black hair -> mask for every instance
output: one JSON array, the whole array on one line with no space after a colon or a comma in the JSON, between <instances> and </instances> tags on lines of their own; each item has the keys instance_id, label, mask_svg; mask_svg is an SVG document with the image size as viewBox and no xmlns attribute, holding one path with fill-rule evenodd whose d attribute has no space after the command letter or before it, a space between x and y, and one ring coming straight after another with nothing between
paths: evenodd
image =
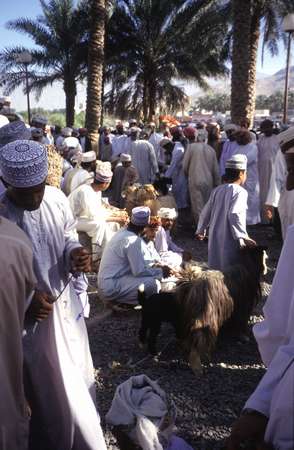
<instances>
[{"instance_id":1,"label":"black hair","mask_svg":"<svg viewBox=\"0 0 294 450\"><path fill-rule=\"evenodd\" d=\"M146 226L140 226L136 225L131 222L130 221L127 227L128 230L133 232L138 235L140 235L143 231L145 227Z\"/></svg>"},{"instance_id":2,"label":"black hair","mask_svg":"<svg viewBox=\"0 0 294 450\"><path fill-rule=\"evenodd\" d=\"M244 173L246 171L244 170L230 168L226 168L225 171L225 173L223 179L225 182L230 183L234 182L238 180L240 176L240 173Z\"/></svg>"},{"instance_id":3,"label":"black hair","mask_svg":"<svg viewBox=\"0 0 294 450\"><path fill-rule=\"evenodd\" d=\"M168 194L168 189L166 180L162 179L158 179L160 180L156 180L153 184L154 188L164 196Z\"/></svg>"}]
</instances>

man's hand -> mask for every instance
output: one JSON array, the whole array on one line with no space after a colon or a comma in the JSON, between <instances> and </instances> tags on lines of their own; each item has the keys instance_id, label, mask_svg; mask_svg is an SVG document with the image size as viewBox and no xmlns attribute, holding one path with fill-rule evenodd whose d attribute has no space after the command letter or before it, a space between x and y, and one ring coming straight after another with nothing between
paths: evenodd
<instances>
[{"instance_id":1,"label":"man's hand","mask_svg":"<svg viewBox=\"0 0 294 450\"><path fill-rule=\"evenodd\" d=\"M243 415L234 423L232 429L231 434L226 443L226 450L240 450L243 443L247 441L253 441L255 444L257 449L259 448L263 448L262 445L264 438L266 427L268 422L268 418L260 413L254 411L249 414Z\"/></svg>"},{"instance_id":2,"label":"man's hand","mask_svg":"<svg viewBox=\"0 0 294 450\"><path fill-rule=\"evenodd\" d=\"M33 318L37 321L40 322L48 317L51 312L52 312L53 308L53 304L55 300L55 298L51 295L44 292L36 291L33 297L30 305L27 311L27 315Z\"/></svg>"},{"instance_id":3,"label":"man's hand","mask_svg":"<svg viewBox=\"0 0 294 450\"><path fill-rule=\"evenodd\" d=\"M273 218L273 207L269 205L265 205L264 208L265 214L268 220L272 220Z\"/></svg>"},{"instance_id":4,"label":"man's hand","mask_svg":"<svg viewBox=\"0 0 294 450\"><path fill-rule=\"evenodd\" d=\"M243 239L244 242L244 246L252 248L257 246L256 240L255 242L253 239L249 238L246 239Z\"/></svg>"},{"instance_id":5,"label":"man's hand","mask_svg":"<svg viewBox=\"0 0 294 450\"><path fill-rule=\"evenodd\" d=\"M89 252L84 248L83 247L79 247L72 250L70 255L71 259L71 271L74 272L90 272L91 270L91 260Z\"/></svg>"},{"instance_id":6,"label":"man's hand","mask_svg":"<svg viewBox=\"0 0 294 450\"><path fill-rule=\"evenodd\" d=\"M203 234L198 233L196 234L195 235L195 239L201 241L203 241L205 239L205 235Z\"/></svg>"}]
</instances>

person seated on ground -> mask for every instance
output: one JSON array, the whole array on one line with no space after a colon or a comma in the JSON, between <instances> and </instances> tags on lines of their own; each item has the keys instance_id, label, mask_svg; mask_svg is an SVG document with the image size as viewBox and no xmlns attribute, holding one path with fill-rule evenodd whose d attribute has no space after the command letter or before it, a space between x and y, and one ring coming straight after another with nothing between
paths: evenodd
<instances>
[{"instance_id":1,"label":"person seated on ground","mask_svg":"<svg viewBox=\"0 0 294 450\"><path fill-rule=\"evenodd\" d=\"M160 291L161 284L160 280L170 275L170 269L164 266L160 268L154 267L149 267L150 259L145 259L146 255L143 248L144 243L141 236L150 219L150 209L147 207L137 207L132 210L131 220L127 228L122 229L115 234L104 250L99 268L98 277L98 288L100 293L104 299L116 302L130 304L137 304L138 287L144 283L145 291L147 297Z\"/></svg>"},{"instance_id":2,"label":"person seated on ground","mask_svg":"<svg viewBox=\"0 0 294 450\"><path fill-rule=\"evenodd\" d=\"M155 188L159 195L157 199L160 205L160 208L166 208L177 209L177 206L174 197L172 193L168 188L168 184L165 179L157 179L153 184L154 188Z\"/></svg>"},{"instance_id":3,"label":"person seated on ground","mask_svg":"<svg viewBox=\"0 0 294 450\"><path fill-rule=\"evenodd\" d=\"M80 174L80 185L70 194L69 199L70 204L73 214L77 221L77 231L86 233L91 239L94 257L93 260L99 259L106 244L112 237L114 233L112 226L108 226L108 221L114 221L114 218L110 216L106 217L103 210L101 200L101 192L108 188L112 177L112 173L108 164L103 163L96 172L94 177L84 170ZM115 218L115 222L119 219Z\"/></svg>"},{"instance_id":4,"label":"person seated on ground","mask_svg":"<svg viewBox=\"0 0 294 450\"><path fill-rule=\"evenodd\" d=\"M293 425L294 407L293 395L294 363L294 333L293 329L294 317L294 283L292 262L294 257L294 225L289 227L272 286L271 291L264 308L264 320L260 323L256 324L253 330L263 362L267 366L267 370L257 387L246 403L241 416L234 424L226 446L227 450L240 450L245 442L252 442L251 448L263 448L260 444L264 442L271 448L286 450L294 450L294 429Z\"/></svg>"},{"instance_id":5,"label":"person seated on ground","mask_svg":"<svg viewBox=\"0 0 294 450\"><path fill-rule=\"evenodd\" d=\"M193 258L190 252L184 250L173 242L170 232L173 227L177 214L176 209L166 208L159 208L158 215L161 220L161 225L156 235L155 242L155 247L161 258L162 262L163 262L171 267L180 267L183 262L188 262Z\"/></svg>"},{"instance_id":6,"label":"person seated on ground","mask_svg":"<svg viewBox=\"0 0 294 450\"><path fill-rule=\"evenodd\" d=\"M124 208L125 199L122 196L122 191L128 187L133 185L138 179L138 173L136 169L132 164L132 160L131 155L125 154L124 153L120 155L120 163L116 166L114 170L114 174L111 187L110 202L112 205L120 208Z\"/></svg>"},{"instance_id":7,"label":"person seated on ground","mask_svg":"<svg viewBox=\"0 0 294 450\"><path fill-rule=\"evenodd\" d=\"M257 244L251 239L250 239L246 230L247 192L242 186L246 180L247 159L245 155L237 154L226 162L225 183L214 189L200 216L196 236L197 240L203 240L209 227L208 256L208 262L209 268L222 271L232 265L237 263L239 259L239 251L241 246L254 246Z\"/></svg>"}]
</instances>

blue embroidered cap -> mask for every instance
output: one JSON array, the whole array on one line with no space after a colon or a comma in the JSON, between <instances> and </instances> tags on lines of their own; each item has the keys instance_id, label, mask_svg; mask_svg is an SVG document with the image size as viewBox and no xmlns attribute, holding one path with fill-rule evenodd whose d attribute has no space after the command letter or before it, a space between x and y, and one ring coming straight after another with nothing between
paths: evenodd
<instances>
[{"instance_id":1,"label":"blue embroidered cap","mask_svg":"<svg viewBox=\"0 0 294 450\"><path fill-rule=\"evenodd\" d=\"M25 123L19 120L17 120L1 127L0 130L0 148L5 145L11 142L18 140L29 139L31 138L31 134L30 130L26 128Z\"/></svg>"},{"instance_id":2,"label":"blue embroidered cap","mask_svg":"<svg viewBox=\"0 0 294 450\"><path fill-rule=\"evenodd\" d=\"M132 223L137 226L147 226L150 221L150 218L151 212L149 207L139 206L141 207L136 207L132 209L131 222Z\"/></svg>"},{"instance_id":3,"label":"blue embroidered cap","mask_svg":"<svg viewBox=\"0 0 294 450\"><path fill-rule=\"evenodd\" d=\"M0 169L4 180L13 187L24 188L36 186L45 181L48 173L48 164L46 147L34 141L22 140L17 140L0 148Z\"/></svg>"}]
</instances>

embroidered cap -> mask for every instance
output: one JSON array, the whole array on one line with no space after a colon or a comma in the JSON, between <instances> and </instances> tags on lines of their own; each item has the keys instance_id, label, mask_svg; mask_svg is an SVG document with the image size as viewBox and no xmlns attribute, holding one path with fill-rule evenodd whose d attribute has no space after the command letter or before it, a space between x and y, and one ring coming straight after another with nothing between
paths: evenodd
<instances>
[{"instance_id":1,"label":"embroidered cap","mask_svg":"<svg viewBox=\"0 0 294 450\"><path fill-rule=\"evenodd\" d=\"M96 161L97 158L96 155L95 151L87 151L89 152L84 152L82 155L82 162L85 163L89 163L95 161Z\"/></svg>"},{"instance_id":2,"label":"embroidered cap","mask_svg":"<svg viewBox=\"0 0 294 450\"><path fill-rule=\"evenodd\" d=\"M131 222L133 224L137 226L146 226L149 224L150 220L151 211L149 207L140 206L132 209Z\"/></svg>"},{"instance_id":3,"label":"embroidered cap","mask_svg":"<svg viewBox=\"0 0 294 450\"><path fill-rule=\"evenodd\" d=\"M19 121L14 121L5 125L0 128L0 147L1 147L11 142L18 140L23 140L30 139L31 135L30 129L26 128L25 124L23 121L17 120Z\"/></svg>"},{"instance_id":4,"label":"embroidered cap","mask_svg":"<svg viewBox=\"0 0 294 450\"><path fill-rule=\"evenodd\" d=\"M226 162L225 167L226 168L231 169L242 170L246 170L247 168L247 158L245 155L241 154L237 154L233 156Z\"/></svg>"},{"instance_id":5,"label":"embroidered cap","mask_svg":"<svg viewBox=\"0 0 294 450\"><path fill-rule=\"evenodd\" d=\"M48 164L46 147L34 141L22 140L17 140L2 147L0 151L0 169L4 180L11 186L21 188L34 187L44 182L48 174Z\"/></svg>"}]
</instances>

